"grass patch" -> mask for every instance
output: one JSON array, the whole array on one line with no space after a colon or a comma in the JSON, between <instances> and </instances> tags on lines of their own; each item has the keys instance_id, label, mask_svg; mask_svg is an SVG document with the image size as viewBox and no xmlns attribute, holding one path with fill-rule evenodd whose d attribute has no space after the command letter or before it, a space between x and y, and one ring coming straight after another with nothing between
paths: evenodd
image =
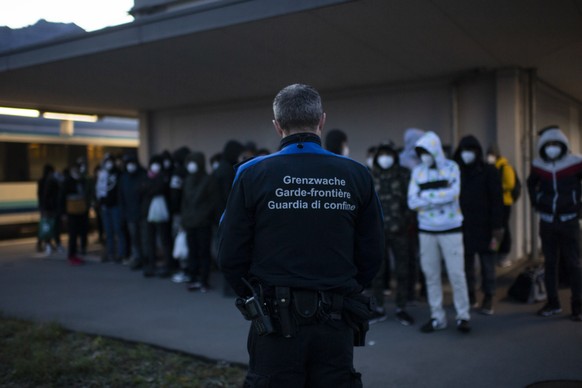
<instances>
[{"instance_id":1,"label":"grass patch","mask_svg":"<svg viewBox=\"0 0 582 388\"><path fill-rule=\"evenodd\" d=\"M246 371L239 366L221 362L210 362L182 353L165 350L152 346L71 332L56 324L39 324L0 316L0 386L5 387L194 387L212 388L241 387Z\"/></svg>"}]
</instances>

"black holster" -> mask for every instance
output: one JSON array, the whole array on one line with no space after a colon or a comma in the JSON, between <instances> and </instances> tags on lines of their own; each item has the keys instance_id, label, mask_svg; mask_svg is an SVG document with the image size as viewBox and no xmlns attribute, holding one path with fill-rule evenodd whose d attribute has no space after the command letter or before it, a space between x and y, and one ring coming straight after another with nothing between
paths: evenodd
<instances>
[{"instance_id":1,"label":"black holster","mask_svg":"<svg viewBox=\"0 0 582 388\"><path fill-rule=\"evenodd\" d=\"M362 294L352 294L354 295L345 296L343 300L343 317L347 324L353 329L354 335L354 346L365 346L365 339L367 332L369 329L369 320L375 316L376 304L375 298L366 296Z\"/></svg>"}]
</instances>

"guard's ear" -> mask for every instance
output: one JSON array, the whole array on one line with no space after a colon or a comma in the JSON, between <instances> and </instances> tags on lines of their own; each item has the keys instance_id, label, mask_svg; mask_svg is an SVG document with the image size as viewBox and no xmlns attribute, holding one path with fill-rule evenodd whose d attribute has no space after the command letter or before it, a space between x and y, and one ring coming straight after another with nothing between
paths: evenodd
<instances>
[{"instance_id":1,"label":"guard's ear","mask_svg":"<svg viewBox=\"0 0 582 388\"><path fill-rule=\"evenodd\" d=\"M326 119L326 113L324 112L321 117L319 122L318 125L317 129L319 133L317 134L320 136L321 136Z\"/></svg>"},{"instance_id":2,"label":"guard's ear","mask_svg":"<svg viewBox=\"0 0 582 388\"><path fill-rule=\"evenodd\" d=\"M285 133L280 124L276 119L272 120L274 126L277 133L281 138L285 137Z\"/></svg>"}]
</instances>

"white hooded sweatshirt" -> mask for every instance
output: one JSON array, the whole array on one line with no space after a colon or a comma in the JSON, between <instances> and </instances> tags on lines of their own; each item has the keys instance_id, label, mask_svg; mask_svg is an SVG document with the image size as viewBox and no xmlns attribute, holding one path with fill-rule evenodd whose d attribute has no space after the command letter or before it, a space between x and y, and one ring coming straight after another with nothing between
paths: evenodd
<instances>
[{"instance_id":1,"label":"white hooded sweatshirt","mask_svg":"<svg viewBox=\"0 0 582 388\"><path fill-rule=\"evenodd\" d=\"M440 139L434 132L427 132L417 141L416 146L426 150L434 157L435 165L430 168L423 164L419 164L413 169L408 191L408 206L418 213L419 230L429 232L444 232L461 228L463 219L459 203L460 187L460 173L458 165L453 161L445 158Z\"/></svg>"}]
</instances>

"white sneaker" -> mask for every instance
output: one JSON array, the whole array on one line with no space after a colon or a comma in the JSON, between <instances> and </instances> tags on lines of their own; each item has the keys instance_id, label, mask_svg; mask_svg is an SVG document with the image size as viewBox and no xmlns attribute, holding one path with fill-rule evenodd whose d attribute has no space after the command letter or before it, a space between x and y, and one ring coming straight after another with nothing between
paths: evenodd
<instances>
[{"instance_id":1,"label":"white sneaker","mask_svg":"<svg viewBox=\"0 0 582 388\"><path fill-rule=\"evenodd\" d=\"M184 272L181 272L174 274L172 278L172 282L177 283L185 283L190 281L190 277L186 274Z\"/></svg>"},{"instance_id":2,"label":"white sneaker","mask_svg":"<svg viewBox=\"0 0 582 388\"><path fill-rule=\"evenodd\" d=\"M45 249L44 255L46 256L50 256L52 253L52 248L50 244L47 244L46 248Z\"/></svg>"}]
</instances>

